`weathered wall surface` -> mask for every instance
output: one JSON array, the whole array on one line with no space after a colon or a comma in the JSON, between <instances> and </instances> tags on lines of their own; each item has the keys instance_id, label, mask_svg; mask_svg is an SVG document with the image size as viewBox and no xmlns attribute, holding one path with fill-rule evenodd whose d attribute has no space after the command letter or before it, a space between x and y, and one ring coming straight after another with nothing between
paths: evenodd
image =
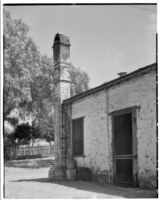
<instances>
[{"instance_id":1,"label":"weathered wall surface","mask_svg":"<svg viewBox=\"0 0 159 200\"><path fill-rule=\"evenodd\" d=\"M140 186L146 186L150 185L150 182L153 182L156 176L156 79L154 71L150 73L132 80L113 87L109 89L108 94L109 108L109 112L110 112L134 106L141 106L141 108L137 110L137 142L138 164L138 174L139 182ZM112 146L111 137L111 120L109 117L110 131L110 143ZM112 161L111 164L112 166Z\"/></svg>"},{"instance_id":2,"label":"weathered wall surface","mask_svg":"<svg viewBox=\"0 0 159 200\"><path fill-rule=\"evenodd\" d=\"M53 65L54 77L55 91L53 103L54 103L54 137L55 141L54 145L55 149L55 159L49 171L49 178L51 181L56 180L62 180L66 178L66 169L65 171L66 162L64 149L63 126L62 128L63 123L62 102L62 101L68 98L70 98L70 76L68 71L70 66L70 63L66 62L69 60L70 52L70 44L69 39L68 37L61 34L56 34L55 37L53 46L53 50L54 66Z\"/></svg>"},{"instance_id":3,"label":"weathered wall surface","mask_svg":"<svg viewBox=\"0 0 159 200\"><path fill-rule=\"evenodd\" d=\"M77 102L72 105L72 119L74 119L85 116L84 117L84 157L77 157L75 158L77 162L78 166L82 166L91 168L94 174L95 173L101 173L101 172L106 175L109 168L108 155L109 150L108 149L107 127L107 118L106 99L106 95L105 90L101 92L97 93L94 95L88 97Z\"/></svg>"},{"instance_id":4,"label":"weathered wall surface","mask_svg":"<svg viewBox=\"0 0 159 200\"><path fill-rule=\"evenodd\" d=\"M123 82L106 90L106 89L84 98L74 102L72 105L72 120L84 116L84 157L75 157L78 166L89 167L96 174L100 174L104 175L108 182L112 177L113 172L112 151L112 128L111 115L107 115L109 113L130 107L136 106L140 106L140 109L137 110L137 143L138 165L138 174L139 182L140 186L150 186L154 181L156 177L156 82L155 73L154 71L150 73L128 81Z\"/></svg>"}]
</instances>

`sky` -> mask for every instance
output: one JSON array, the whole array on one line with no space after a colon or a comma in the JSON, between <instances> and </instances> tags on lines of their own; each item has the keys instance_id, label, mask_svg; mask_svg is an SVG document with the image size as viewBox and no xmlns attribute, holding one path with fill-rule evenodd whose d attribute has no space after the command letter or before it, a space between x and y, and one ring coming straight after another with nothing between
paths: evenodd
<instances>
[{"instance_id":1,"label":"sky","mask_svg":"<svg viewBox=\"0 0 159 200\"><path fill-rule=\"evenodd\" d=\"M56 33L61 33L68 36L70 38L71 46L70 59L74 66L81 68L81 70L87 72L90 78L90 86L91 88L118 77L118 72L126 72L128 73L137 69L156 62L156 44L157 22L157 5L68 5L70 6L62 5L58 6L52 5L42 5L40 6L6 6L6 8L14 19L21 18L30 28L29 34L37 44L41 53L50 57L53 56L52 48L54 37Z\"/></svg>"}]
</instances>

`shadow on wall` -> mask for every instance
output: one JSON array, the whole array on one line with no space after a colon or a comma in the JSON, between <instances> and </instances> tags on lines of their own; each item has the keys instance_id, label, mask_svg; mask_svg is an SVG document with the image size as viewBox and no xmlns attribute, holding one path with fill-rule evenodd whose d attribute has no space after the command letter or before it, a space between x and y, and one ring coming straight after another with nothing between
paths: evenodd
<instances>
[{"instance_id":1,"label":"shadow on wall","mask_svg":"<svg viewBox=\"0 0 159 200\"><path fill-rule=\"evenodd\" d=\"M109 185L105 184L106 185L102 185L98 183L86 181L60 181L50 182L48 178L39 178L35 179L22 179L12 182L34 182L47 183L60 185L62 186L74 188L78 190L82 190L90 192L93 192L101 194L105 194L114 196L118 197L133 198L157 198L157 195L155 191L139 189L140 188L127 188Z\"/></svg>"},{"instance_id":2,"label":"shadow on wall","mask_svg":"<svg viewBox=\"0 0 159 200\"><path fill-rule=\"evenodd\" d=\"M54 157L51 157L42 159L37 159L19 160L9 161L5 162L5 167L9 167L24 168L31 168L31 169L35 168L39 168L50 167L53 163Z\"/></svg>"}]
</instances>

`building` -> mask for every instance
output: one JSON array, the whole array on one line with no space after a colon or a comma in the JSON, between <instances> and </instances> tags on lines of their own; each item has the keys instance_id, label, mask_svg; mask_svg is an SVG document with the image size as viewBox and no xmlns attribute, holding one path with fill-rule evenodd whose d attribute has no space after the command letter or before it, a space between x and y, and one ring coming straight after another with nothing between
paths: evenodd
<instances>
[{"instance_id":1,"label":"building","mask_svg":"<svg viewBox=\"0 0 159 200\"><path fill-rule=\"evenodd\" d=\"M54 57L54 64L56 89L55 116L55 161L49 172L49 177L51 180L68 179L75 178L76 169L80 167L84 167L91 170L93 179L106 183L133 186L147 187L151 188L156 186L157 174L157 147L156 143L157 133L157 127L156 123L157 113L156 114L157 106L156 99L157 89L156 74L157 68L155 63L139 69L129 74L123 73L117 78L113 80L75 96L70 97L70 80L68 71L69 67L70 47L70 42L68 37L60 34L56 34L53 47ZM76 167L73 165L75 160Z\"/></svg>"}]
</instances>

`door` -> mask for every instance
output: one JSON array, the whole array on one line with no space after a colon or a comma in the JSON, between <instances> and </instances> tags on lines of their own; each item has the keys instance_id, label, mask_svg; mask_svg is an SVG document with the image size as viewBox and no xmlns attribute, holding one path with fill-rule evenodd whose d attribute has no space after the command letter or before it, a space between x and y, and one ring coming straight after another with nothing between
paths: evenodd
<instances>
[{"instance_id":1,"label":"door","mask_svg":"<svg viewBox=\"0 0 159 200\"><path fill-rule=\"evenodd\" d=\"M125 110L127 111L116 112L113 116L113 138L114 166L114 183L119 185L128 186L137 186L137 172L136 165L137 167L136 144L136 140L135 121L135 116L133 112L129 110Z\"/></svg>"}]
</instances>

